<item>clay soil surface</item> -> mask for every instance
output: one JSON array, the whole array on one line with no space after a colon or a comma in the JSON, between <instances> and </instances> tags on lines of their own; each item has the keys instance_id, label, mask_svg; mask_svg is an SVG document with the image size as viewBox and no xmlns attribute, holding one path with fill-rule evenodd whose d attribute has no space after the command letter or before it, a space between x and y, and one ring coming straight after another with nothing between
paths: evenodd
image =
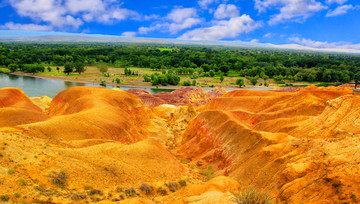
<instances>
[{"instance_id":1,"label":"clay soil surface","mask_svg":"<svg viewBox=\"0 0 360 204\"><path fill-rule=\"evenodd\" d=\"M0 88L0 202L21 203L87 203L91 202L110 203L234 203L239 191L252 187L257 193L265 192L272 203L360 203L359 175L360 151L360 95L354 94L352 89L347 87L336 87L320 88L312 86L301 89L283 89L274 91L238 90L229 92L223 89L207 92L199 88L182 88L170 93L151 94L145 91L134 90L108 89L100 87L74 87L64 90L52 99L47 97L28 98L19 88Z\"/></svg>"}]
</instances>

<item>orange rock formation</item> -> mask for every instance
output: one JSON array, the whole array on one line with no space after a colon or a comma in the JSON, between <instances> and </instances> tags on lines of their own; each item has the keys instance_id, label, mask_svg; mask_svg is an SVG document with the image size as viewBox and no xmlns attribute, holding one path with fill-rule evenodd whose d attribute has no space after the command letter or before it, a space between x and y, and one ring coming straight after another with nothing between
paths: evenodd
<instances>
[{"instance_id":1,"label":"orange rock formation","mask_svg":"<svg viewBox=\"0 0 360 204\"><path fill-rule=\"evenodd\" d=\"M356 186L358 181L356 174L360 169L357 165L360 153L355 150L359 147L359 135L360 97L352 95L352 90L347 88L321 88L312 87L296 92L266 92L246 90L233 91L209 102L204 109L189 125L183 135L183 142L178 151L178 155L196 162L214 166L219 174L228 175L246 185L250 185L270 191L277 201L286 203L313 202L318 203L325 202L357 202L356 195L360 193Z\"/></svg>"},{"instance_id":2,"label":"orange rock formation","mask_svg":"<svg viewBox=\"0 0 360 204\"><path fill-rule=\"evenodd\" d=\"M20 89L0 89L0 162L0 200L15 202L101 202L119 201L125 198L125 203L232 203L241 183L243 188L249 186L267 191L276 203L358 203L360 194L359 182L360 142L360 95L353 95L351 88L326 88L308 87L300 90L284 89L280 91L264 91L238 90L227 93L221 89L208 93L200 89L183 88L171 93L150 94L145 91L134 90L126 91L92 87L74 87L62 91L52 100L46 97L29 99Z\"/></svg>"}]
</instances>

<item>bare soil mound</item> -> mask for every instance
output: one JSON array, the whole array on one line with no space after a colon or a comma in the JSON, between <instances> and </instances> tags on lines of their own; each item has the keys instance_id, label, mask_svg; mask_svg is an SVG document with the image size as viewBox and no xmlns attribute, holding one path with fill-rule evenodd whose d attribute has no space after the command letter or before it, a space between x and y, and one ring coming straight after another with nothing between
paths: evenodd
<instances>
[{"instance_id":1,"label":"bare soil mound","mask_svg":"<svg viewBox=\"0 0 360 204\"><path fill-rule=\"evenodd\" d=\"M360 95L354 95L351 88L341 87L329 87L325 88L307 87L300 90L266 91L240 90L227 93L221 89L208 93L200 89L185 88L169 93L151 94L145 91L127 91L90 87L74 87L62 91L52 100L46 97L30 99L19 89L0 89L0 96L0 193L1 201L22 202L53 202L57 203L116 202L125 199L125 203L230 203L234 201L234 195L240 188L238 181L245 187L250 186L268 191L275 202L282 203L359 203L360 191L359 185L360 157Z\"/></svg>"},{"instance_id":2,"label":"bare soil mound","mask_svg":"<svg viewBox=\"0 0 360 204\"><path fill-rule=\"evenodd\" d=\"M133 143L146 138L147 129L153 127L150 118L149 110L143 107L142 102L136 96L125 91L116 91L98 87L72 87L60 92L52 101L48 110L50 118L46 121L39 123L35 123L22 126L33 136L54 139L74 140L85 139L108 139L118 141L125 143Z\"/></svg>"},{"instance_id":3,"label":"bare soil mound","mask_svg":"<svg viewBox=\"0 0 360 204\"><path fill-rule=\"evenodd\" d=\"M230 92L221 97L211 100L197 117L191 121L183 136L182 144L178 149L178 155L205 169L209 166L213 166L215 175L228 175L246 185L252 185L258 188L267 189L277 201L289 203L310 202L357 202L356 196L360 194L360 189L354 188L359 179L354 179L360 168L356 165L360 154L356 149L359 145L359 116L360 112L359 97L352 95L352 90L347 88L321 88L311 87L297 92L274 92L243 90Z\"/></svg>"},{"instance_id":4,"label":"bare soil mound","mask_svg":"<svg viewBox=\"0 0 360 204\"><path fill-rule=\"evenodd\" d=\"M48 119L48 117L45 113L29 99L22 90L15 88L4 88L0 90L0 127L6 127L13 126L41 121Z\"/></svg>"}]
</instances>

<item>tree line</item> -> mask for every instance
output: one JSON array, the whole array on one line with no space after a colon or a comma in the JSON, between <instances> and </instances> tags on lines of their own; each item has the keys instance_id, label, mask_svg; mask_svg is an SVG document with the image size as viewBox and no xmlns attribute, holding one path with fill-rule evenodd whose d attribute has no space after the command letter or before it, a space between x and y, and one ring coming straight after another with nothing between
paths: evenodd
<instances>
[{"instance_id":1,"label":"tree line","mask_svg":"<svg viewBox=\"0 0 360 204\"><path fill-rule=\"evenodd\" d=\"M34 73L43 71L44 65L64 66L68 74L75 71L80 74L85 70L84 66L95 66L102 64L113 67L127 68L132 67L147 68L155 70L172 70L172 75L192 75L196 73L200 76L213 76L220 73L227 75L231 69L242 77L253 77L266 79L271 78L280 83L285 80L294 81L314 81L347 83L357 78L360 72L360 55L328 53L283 50L234 48L217 46L197 46L175 45L140 44L110 43L0 43L0 66L8 67L12 71L20 71Z\"/></svg>"}]
</instances>

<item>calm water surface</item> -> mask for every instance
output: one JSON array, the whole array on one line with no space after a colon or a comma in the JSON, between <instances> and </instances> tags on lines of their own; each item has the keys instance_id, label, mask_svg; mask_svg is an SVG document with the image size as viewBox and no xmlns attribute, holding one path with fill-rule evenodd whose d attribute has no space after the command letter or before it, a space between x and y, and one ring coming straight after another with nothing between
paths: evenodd
<instances>
[{"instance_id":1,"label":"calm water surface","mask_svg":"<svg viewBox=\"0 0 360 204\"><path fill-rule=\"evenodd\" d=\"M97 84L86 83L72 82L57 80L51 80L38 78L27 76L20 76L0 73L0 88L9 87L14 87L19 88L25 92L28 97L33 97L48 96L52 98L58 94L61 91L67 88L75 86L88 86L101 87ZM175 89L167 89L145 88L136 88L141 89L151 92L149 93L170 92ZM110 89L115 88L120 88L124 90L135 89L133 88L117 86L107 86L105 87Z\"/></svg>"}]
</instances>

